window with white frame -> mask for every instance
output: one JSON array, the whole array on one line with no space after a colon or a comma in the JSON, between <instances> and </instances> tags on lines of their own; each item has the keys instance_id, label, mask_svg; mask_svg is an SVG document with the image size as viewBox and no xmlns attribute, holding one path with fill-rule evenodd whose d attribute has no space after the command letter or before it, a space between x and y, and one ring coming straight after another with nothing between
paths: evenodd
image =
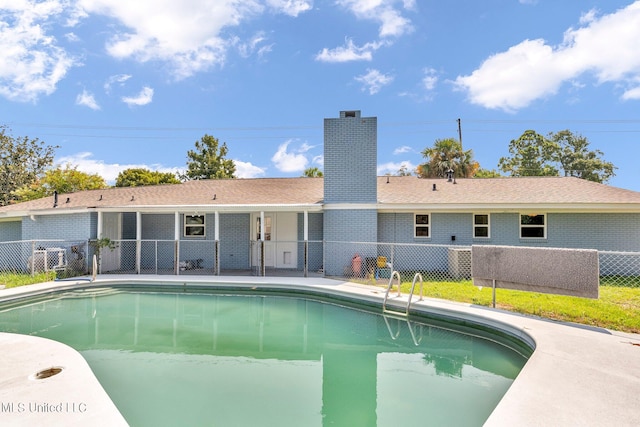
<instances>
[{"instance_id":1,"label":"window with white frame","mask_svg":"<svg viewBox=\"0 0 640 427\"><path fill-rule=\"evenodd\" d=\"M546 214L520 214L520 238L546 238Z\"/></svg>"},{"instance_id":2,"label":"window with white frame","mask_svg":"<svg viewBox=\"0 0 640 427\"><path fill-rule=\"evenodd\" d=\"M490 238L490 218L489 214L473 214L473 238Z\"/></svg>"},{"instance_id":3,"label":"window with white frame","mask_svg":"<svg viewBox=\"0 0 640 427\"><path fill-rule=\"evenodd\" d=\"M205 237L205 215L184 215L184 236L189 237Z\"/></svg>"},{"instance_id":4,"label":"window with white frame","mask_svg":"<svg viewBox=\"0 0 640 427\"><path fill-rule=\"evenodd\" d=\"M421 213L414 215L414 237L419 238L430 238L430 214Z\"/></svg>"}]
</instances>

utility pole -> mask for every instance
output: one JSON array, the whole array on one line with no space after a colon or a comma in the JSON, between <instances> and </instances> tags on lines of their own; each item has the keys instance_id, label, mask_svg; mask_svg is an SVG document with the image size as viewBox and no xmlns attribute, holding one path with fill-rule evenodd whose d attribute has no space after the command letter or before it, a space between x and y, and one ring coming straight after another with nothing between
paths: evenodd
<instances>
[{"instance_id":1,"label":"utility pole","mask_svg":"<svg viewBox=\"0 0 640 427\"><path fill-rule=\"evenodd\" d=\"M459 140L461 151L463 151L462 142L461 122L461 119L459 118L457 119L458 129Z\"/></svg>"}]
</instances>

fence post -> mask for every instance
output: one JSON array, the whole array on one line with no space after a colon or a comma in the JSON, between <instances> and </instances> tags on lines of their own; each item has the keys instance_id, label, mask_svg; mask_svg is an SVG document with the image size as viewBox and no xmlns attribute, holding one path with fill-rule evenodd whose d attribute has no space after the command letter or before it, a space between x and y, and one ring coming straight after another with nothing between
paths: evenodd
<instances>
[{"instance_id":1,"label":"fence post","mask_svg":"<svg viewBox=\"0 0 640 427\"><path fill-rule=\"evenodd\" d=\"M214 252L215 250L214 259L214 274L219 276L220 274L220 254L219 252L220 244L219 240L215 240L214 243Z\"/></svg>"},{"instance_id":2,"label":"fence post","mask_svg":"<svg viewBox=\"0 0 640 427\"><path fill-rule=\"evenodd\" d=\"M265 265L265 242L264 240L260 240L260 268L260 275L264 277L266 272Z\"/></svg>"},{"instance_id":3,"label":"fence post","mask_svg":"<svg viewBox=\"0 0 640 427\"><path fill-rule=\"evenodd\" d=\"M174 271L175 275L179 275L179 240L175 240L174 247Z\"/></svg>"},{"instance_id":4,"label":"fence post","mask_svg":"<svg viewBox=\"0 0 640 427\"><path fill-rule=\"evenodd\" d=\"M304 276L305 278L308 277L308 240L305 240L304 243Z\"/></svg>"},{"instance_id":5,"label":"fence post","mask_svg":"<svg viewBox=\"0 0 640 427\"><path fill-rule=\"evenodd\" d=\"M32 278L35 274L35 261L36 263L35 256L35 241L32 240L31 243L31 267L30 265L31 274Z\"/></svg>"}]
</instances>

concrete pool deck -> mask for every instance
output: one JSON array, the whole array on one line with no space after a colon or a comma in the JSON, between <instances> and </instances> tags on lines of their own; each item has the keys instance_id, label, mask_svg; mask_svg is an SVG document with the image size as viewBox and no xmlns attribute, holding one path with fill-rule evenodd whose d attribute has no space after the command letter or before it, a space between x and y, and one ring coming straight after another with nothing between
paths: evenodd
<instances>
[{"instance_id":1,"label":"concrete pool deck","mask_svg":"<svg viewBox=\"0 0 640 427\"><path fill-rule=\"evenodd\" d=\"M488 308L433 299L419 300L414 296L412 309L484 324L512 335L535 347L534 352L510 388L486 422L485 426L640 426L640 335L551 321ZM5 333L0 333L0 347L2 355L0 366L0 425L68 425L117 426L127 424L107 395L80 354L66 345L42 338ZM45 295L57 291L125 284L153 285L162 284L173 285L186 283L196 288L210 283L231 285L235 287L262 288L311 292L381 304L384 297L384 288L320 278L268 277L239 277L115 276L100 276L96 281L57 281L17 288L0 290L0 303L27 296ZM48 378L35 379L33 375L53 367L62 367L61 372ZM406 296L390 298L390 304L397 306L406 304ZM460 410L464 410L464 402L460 402Z\"/></svg>"}]
</instances>

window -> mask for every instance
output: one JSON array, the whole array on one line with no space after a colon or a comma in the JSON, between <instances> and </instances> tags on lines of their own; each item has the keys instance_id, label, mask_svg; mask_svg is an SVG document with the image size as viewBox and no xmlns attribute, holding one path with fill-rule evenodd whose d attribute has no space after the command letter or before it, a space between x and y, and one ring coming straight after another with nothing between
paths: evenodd
<instances>
[{"instance_id":1,"label":"window","mask_svg":"<svg viewBox=\"0 0 640 427\"><path fill-rule=\"evenodd\" d=\"M546 238L546 214L520 214L520 238Z\"/></svg>"},{"instance_id":2,"label":"window","mask_svg":"<svg viewBox=\"0 0 640 427\"><path fill-rule=\"evenodd\" d=\"M415 232L414 236L417 238L430 238L430 214L415 214L414 226Z\"/></svg>"},{"instance_id":3,"label":"window","mask_svg":"<svg viewBox=\"0 0 640 427\"><path fill-rule=\"evenodd\" d=\"M473 214L473 238L490 238L490 223L489 214Z\"/></svg>"},{"instance_id":4,"label":"window","mask_svg":"<svg viewBox=\"0 0 640 427\"><path fill-rule=\"evenodd\" d=\"M205 215L184 215L184 236L205 237Z\"/></svg>"}]
</instances>

